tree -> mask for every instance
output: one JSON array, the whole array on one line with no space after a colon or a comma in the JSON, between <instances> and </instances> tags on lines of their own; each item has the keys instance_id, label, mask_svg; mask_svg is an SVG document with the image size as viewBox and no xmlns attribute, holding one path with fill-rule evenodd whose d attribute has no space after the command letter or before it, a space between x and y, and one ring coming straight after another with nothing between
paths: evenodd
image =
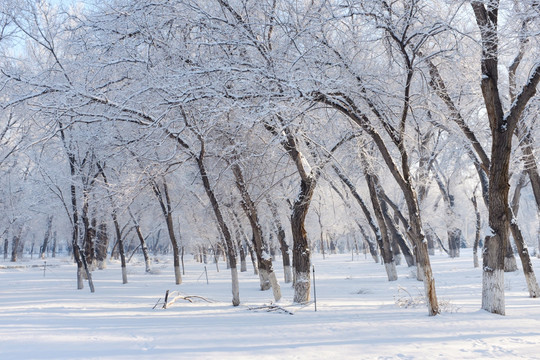
<instances>
[{"instance_id":1,"label":"tree","mask_svg":"<svg viewBox=\"0 0 540 360\"><path fill-rule=\"evenodd\" d=\"M490 128L492 144L491 151L491 165L489 171L489 224L491 233L485 237L483 266L482 309L492 313L505 315L504 286L504 246L509 236L508 232L511 218L508 208L509 200L509 167L513 134L527 104L536 92L536 88L540 80L540 63L535 64L531 70L530 75L519 94L506 112L504 111L500 92L498 61L499 63L498 38L499 4L498 0L491 0L485 3L473 1L471 4L481 37L482 54L480 63L482 72L481 87Z\"/></svg>"}]
</instances>

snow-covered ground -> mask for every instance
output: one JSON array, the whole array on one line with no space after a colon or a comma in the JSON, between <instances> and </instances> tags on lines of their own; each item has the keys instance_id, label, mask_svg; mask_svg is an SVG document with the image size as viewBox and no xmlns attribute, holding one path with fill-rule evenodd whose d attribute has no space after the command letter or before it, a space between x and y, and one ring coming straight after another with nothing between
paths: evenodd
<instances>
[{"instance_id":1,"label":"snow-covered ground","mask_svg":"<svg viewBox=\"0 0 540 360\"><path fill-rule=\"evenodd\" d=\"M128 264L129 284L122 285L119 264L113 262L107 269L93 272L96 291L93 295L88 289L76 290L75 266L65 259L48 259L44 277L43 260L25 260L18 263L0 262L0 359L240 359L476 359L480 358L521 359L540 359L540 299L528 299L522 272L505 274L507 317L493 315L480 310L481 292L481 269L474 269L470 250L464 250L460 258L454 260L439 254L432 258L438 296L444 310L442 315L430 318L425 307L399 307L397 303L407 303L418 298L422 292L422 284L410 276L410 270L405 266L398 266L399 280L391 283L385 280L384 267L361 255L352 261L351 255L332 255L324 259L315 255L317 307L292 305L293 292L289 284L281 284L284 297L278 304L293 315L280 310L271 312L255 308L270 304L273 293L258 291L258 279L248 266L248 272L240 273L242 305L238 307L231 306L230 273L221 262L219 273L214 264L207 264L209 285L204 274L204 265L191 260L186 262L186 272L181 285L175 285L171 262L153 263L153 274L145 274L143 263ZM193 303L179 299L167 309L152 308L167 291L199 296L212 301L208 303L195 298ZM533 258L535 271L540 274L540 259ZM280 280L282 274L276 261Z\"/></svg>"}]
</instances>

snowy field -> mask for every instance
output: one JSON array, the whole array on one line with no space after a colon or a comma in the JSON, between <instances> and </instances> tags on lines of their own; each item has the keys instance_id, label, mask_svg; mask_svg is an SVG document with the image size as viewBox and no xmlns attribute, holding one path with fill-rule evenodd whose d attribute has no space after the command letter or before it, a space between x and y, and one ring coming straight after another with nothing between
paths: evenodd
<instances>
[{"instance_id":1,"label":"snowy field","mask_svg":"<svg viewBox=\"0 0 540 360\"><path fill-rule=\"evenodd\" d=\"M436 255L432 259L438 294L444 314L429 318L425 306L401 307L397 305L417 299L422 292L422 284L411 277L407 266L398 266L399 280L391 283L386 282L384 268L361 256L352 260L350 255L332 255L324 260L316 255L313 260L316 271L317 313L313 304L306 306L292 305L293 292L290 285L282 284L283 298L278 305L292 314L279 310L270 312L255 308L270 304L272 293L258 291L258 279L248 266L248 272L240 273L242 305L236 308L230 305L230 273L221 262L219 273L214 264L207 264L209 285L204 274L204 265L191 260L187 261L183 285L175 286L172 264L168 262L153 263L153 274L145 274L143 263L128 264L129 284L122 285L119 264L111 263L107 269L93 272L96 291L93 295L85 282L85 289L76 291L75 266L65 259L48 259L45 277L42 260L27 260L16 263L0 262L0 360L57 359L370 359L469 359L488 358L511 359L540 359L540 299L528 299L525 283L521 272L506 274L507 316L502 317L479 310L481 299L481 270L473 268L471 250L464 250L461 258L452 260L443 255ZM168 289L172 292L203 297L212 302L178 300L167 309L153 307ZM533 258L535 272L540 274L540 259ZM280 280L282 275L276 261Z\"/></svg>"}]
</instances>

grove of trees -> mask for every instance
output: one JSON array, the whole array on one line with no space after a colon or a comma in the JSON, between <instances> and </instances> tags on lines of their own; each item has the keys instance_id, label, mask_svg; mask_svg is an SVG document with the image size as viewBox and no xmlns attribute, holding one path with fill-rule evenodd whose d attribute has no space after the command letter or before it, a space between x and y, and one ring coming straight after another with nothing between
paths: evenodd
<instances>
[{"instance_id":1,"label":"grove of trees","mask_svg":"<svg viewBox=\"0 0 540 360\"><path fill-rule=\"evenodd\" d=\"M143 255L147 271L151 271L153 255L173 254L175 283L181 285L184 256L193 256L200 261L224 259L231 272L233 306L241 303L237 271L246 271L250 259L263 291L272 289L275 302L282 296L275 268L283 267L284 283L293 283L295 303L310 301L312 252L365 252L381 263L389 281L397 280L396 266L416 267L417 280L423 281L429 316L440 313L430 258L436 249L458 258L462 247L474 247L472 266L479 266L478 251L482 257L482 309L504 316L504 271L515 271L517 253L532 298L540 296L527 245L540 248L539 98L540 66L540 0L490 0L474 1L424 0L314 1L262 0L114 0L100 1L0 0L0 208L0 228L5 260L17 261L22 254L44 258L61 252L74 256L79 290L87 280L93 292L92 272L104 268L110 256L121 261L123 284L129 281L126 269L133 254Z\"/></svg>"}]
</instances>

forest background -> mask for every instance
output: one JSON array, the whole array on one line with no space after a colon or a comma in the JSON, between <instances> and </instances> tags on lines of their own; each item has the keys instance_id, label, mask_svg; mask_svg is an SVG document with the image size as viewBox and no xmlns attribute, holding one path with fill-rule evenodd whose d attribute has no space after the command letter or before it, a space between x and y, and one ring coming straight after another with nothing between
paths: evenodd
<instances>
[{"instance_id":1,"label":"forest background","mask_svg":"<svg viewBox=\"0 0 540 360\"><path fill-rule=\"evenodd\" d=\"M231 277L232 305L241 304L239 277L251 257L261 290L271 289L275 302L283 296L275 269L279 258L284 283L293 282L295 304L310 302L313 253L365 251L382 264L388 281L397 281L399 262L414 268L423 289L429 316L441 313L430 258L437 247L456 259L462 247L473 247L473 266L482 266L482 309L505 315L504 274L522 268L530 298L540 294L527 245L539 249L540 178L538 168L538 84L540 80L540 1L344 1L111 1L62 3L26 0L1 2L0 34L1 64L0 201L4 258L15 262L22 257L71 255L77 264L77 288L82 289L86 280L93 293L92 273L106 267L109 256L120 259L123 284L128 282L127 262L138 251L151 272L152 256L172 254L175 284L181 284L183 256L226 258Z\"/></svg>"}]
</instances>

